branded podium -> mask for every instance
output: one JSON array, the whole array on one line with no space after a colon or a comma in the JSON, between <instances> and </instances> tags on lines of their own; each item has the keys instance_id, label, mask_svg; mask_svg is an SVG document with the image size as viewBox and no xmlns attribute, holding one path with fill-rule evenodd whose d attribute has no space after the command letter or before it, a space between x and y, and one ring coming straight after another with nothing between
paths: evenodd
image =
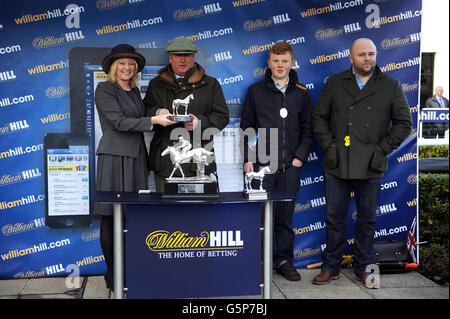
<instances>
[{"instance_id":1,"label":"branded podium","mask_svg":"<svg viewBox=\"0 0 450 319\"><path fill-rule=\"evenodd\" d=\"M265 299L271 299L272 269L272 218L273 202L294 200L296 196L283 192L271 192L268 200L248 200L239 192L220 193L219 198L199 200L187 200L163 199L161 193L141 194L134 192L99 192L95 194L94 202L112 203L114 208L114 285L116 298L141 299L214 297L225 296L258 295L262 294Z\"/></svg>"}]
</instances>

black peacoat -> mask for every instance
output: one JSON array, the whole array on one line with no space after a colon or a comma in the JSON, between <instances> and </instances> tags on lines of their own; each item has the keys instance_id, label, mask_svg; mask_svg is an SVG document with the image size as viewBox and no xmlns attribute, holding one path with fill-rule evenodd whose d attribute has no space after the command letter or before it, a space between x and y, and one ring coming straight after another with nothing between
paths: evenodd
<instances>
[{"instance_id":1,"label":"black peacoat","mask_svg":"<svg viewBox=\"0 0 450 319\"><path fill-rule=\"evenodd\" d=\"M326 82L313 111L313 130L319 145L324 152L323 161L323 171L343 179L358 179L381 178L388 167L387 162L387 155L400 146L411 132L412 122L409 106L398 80L383 73L377 65L372 75L361 91L358 86L351 68L345 71L329 77Z\"/></svg>"}]
</instances>

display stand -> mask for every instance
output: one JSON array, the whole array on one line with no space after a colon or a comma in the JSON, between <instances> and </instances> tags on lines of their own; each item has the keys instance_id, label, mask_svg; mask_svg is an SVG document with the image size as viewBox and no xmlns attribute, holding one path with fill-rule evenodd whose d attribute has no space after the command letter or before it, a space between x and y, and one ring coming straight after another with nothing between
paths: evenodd
<instances>
[{"instance_id":1,"label":"display stand","mask_svg":"<svg viewBox=\"0 0 450 319\"><path fill-rule=\"evenodd\" d=\"M214 199L196 200L181 200L163 199L161 193L143 194L139 194L136 192L102 192L98 191L94 197L95 202L109 203L113 203L114 235L114 285L115 289L114 294L116 299L123 299L125 296L124 279L125 269L124 242L123 238L124 230L123 224L124 206L140 206L144 205L150 211L152 206L159 205L167 205L168 209L163 214L170 214L170 207L174 208L187 207L194 205L198 209L204 205L210 207L210 205L219 205L238 204L243 207L252 203L262 203L263 217L263 237L263 285L262 294L264 299L271 299L272 295L271 284L272 286L272 260L273 202L280 201L290 201L296 197L285 192L271 192L269 200L249 200L243 197L241 192L220 193L219 198ZM214 211L210 211L209 215L214 217ZM166 296L155 298L167 298ZM141 276L145 276L144 272Z\"/></svg>"}]
</instances>

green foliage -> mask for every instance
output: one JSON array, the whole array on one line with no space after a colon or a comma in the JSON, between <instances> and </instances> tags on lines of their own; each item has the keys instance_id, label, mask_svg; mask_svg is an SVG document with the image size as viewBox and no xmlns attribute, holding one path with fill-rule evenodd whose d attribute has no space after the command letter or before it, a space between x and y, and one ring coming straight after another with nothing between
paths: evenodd
<instances>
[{"instance_id":1,"label":"green foliage","mask_svg":"<svg viewBox=\"0 0 450 319\"><path fill-rule=\"evenodd\" d=\"M449 255L448 246L446 247L442 245L436 244L429 244L420 248L420 263L419 272L423 275L431 279L436 280L436 278L440 278L439 283L448 282L449 275L448 271L449 271L448 267Z\"/></svg>"},{"instance_id":2,"label":"green foliage","mask_svg":"<svg viewBox=\"0 0 450 319\"><path fill-rule=\"evenodd\" d=\"M420 246L420 263L419 272L430 278L441 278L441 281L449 281L449 203L448 199L449 189L449 174L431 174L421 173L419 176L419 233L421 242L426 241L428 243Z\"/></svg>"},{"instance_id":3,"label":"green foliage","mask_svg":"<svg viewBox=\"0 0 450 319\"><path fill-rule=\"evenodd\" d=\"M419 146L419 158L434 158L449 157L449 145L421 145L423 146Z\"/></svg>"}]
</instances>

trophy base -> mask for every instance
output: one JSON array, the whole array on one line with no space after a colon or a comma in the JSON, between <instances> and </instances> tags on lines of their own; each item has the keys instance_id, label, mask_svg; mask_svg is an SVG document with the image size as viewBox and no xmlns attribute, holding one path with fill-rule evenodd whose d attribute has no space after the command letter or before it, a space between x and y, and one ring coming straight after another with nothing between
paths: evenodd
<instances>
[{"instance_id":1,"label":"trophy base","mask_svg":"<svg viewBox=\"0 0 450 319\"><path fill-rule=\"evenodd\" d=\"M269 193L265 191L255 190L245 190L244 189L243 194L246 199L253 200L264 200L269 198Z\"/></svg>"},{"instance_id":2,"label":"trophy base","mask_svg":"<svg viewBox=\"0 0 450 319\"><path fill-rule=\"evenodd\" d=\"M200 179L195 177L191 178L178 178L166 179L164 186L164 191L161 198L170 199L204 199L219 198L218 189L218 183L208 178Z\"/></svg>"},{"instance_id":3,"label":"trophy base","mask_svg":"<svg viewBox=\"0 0 450 319\"><path fill-rule=\"evenodd\" d=\"M175 122L190 122L191 120L190 116L188 115L174 115L172 120Z\"/></svg>"}]
</instances>

